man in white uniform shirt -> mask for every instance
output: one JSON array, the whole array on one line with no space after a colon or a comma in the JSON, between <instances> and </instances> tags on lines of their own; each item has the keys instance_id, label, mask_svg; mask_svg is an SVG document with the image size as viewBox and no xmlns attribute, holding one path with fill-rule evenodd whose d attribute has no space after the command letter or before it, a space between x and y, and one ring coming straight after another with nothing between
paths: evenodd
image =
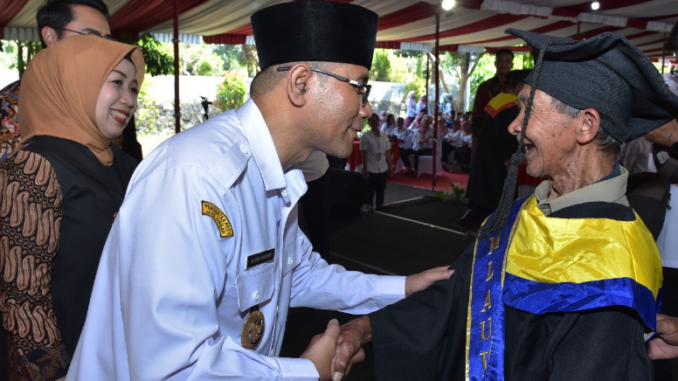
<instances>
[{"instance_id":1,"label":"man in white uniform shirt","mask_svg":"<svg viewBox=\"0 0 678 381\"><path fill-rule=\"evenodd\" d=\"M71 381L128 380L328 380L338 329L336 321L331 321L325 334L316 338L300 358L278 358L289 307L308 307L362 314L379 309L450 275L449 270L437 269L405 278L367 275L326 263L313 249L297 224L297 202L307 189L304 177L294 164L305 160L314 148L338 157L348 157L363 118L371 116L367 82L376 36L378 15L359 6L327 2L295 2L276 5L256 12L251 19L262 71L252 82L251 99L239 109L228 111L161 144L136 170L103 251L86 322L67 379Z\"/></svg>"},{"instance_id":2,"label":"man in white uniform shirt","mask_svg":"<svg viewBox=\"0 0 678 381\"><path fill-rule=\"evenodd\" d=\"M369 202L371 208L376 192L376 210L381 209L384 203L384 196L388 174L393 174L394 170L393 160L390 147L390 143L385 132L379 130L378 125L379 121L377 116L373 114L368 120L368 124L371 128L370 131L363 133L360 142L360 148L363 167L362 170L363 175L368 184Z\"/></svg>"}]
</instances>

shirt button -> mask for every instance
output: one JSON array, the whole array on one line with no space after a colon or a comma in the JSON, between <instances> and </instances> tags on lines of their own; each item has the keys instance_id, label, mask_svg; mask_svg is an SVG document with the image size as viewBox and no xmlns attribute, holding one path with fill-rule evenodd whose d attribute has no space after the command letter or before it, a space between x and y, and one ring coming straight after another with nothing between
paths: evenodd
<instances>
[{"instance_id":1,"label":"shirt button","mask_svg":"<svg viewBox=\"0 0 678 381\"><path fill-rule=\"evenodd\" d=\"M294 263L294 259L291 257L288 258L288 263L289 265L293 265Z\"/></svg>"},{"instance_id":2,"label":"shirt button","mask_svg":"<svg viewBox=\"0 0 678 381\"><path fill-rule=\"evenodd\" d=\"M282 190L281 194L283 197L287 197L288 196L288 192L286 190Z\"/></svg>"},{"instance_id":3,"label":"shirt button","mask_svg":"<svg viewBox=\"0 0 678 381\"><path fill-rule=\"evenodd\" d=\"M248 152L248 148L245 144L241 144L239 148L240 148L240 149L243 154L247 154Z\"/></svg>"},{"instance_id":4,"label":"shirt button","mask_svg":"<svg viewBox=\"0 0 678 381\"><path fill-rule=\"evenodd\" d=\"M260 293L257 291L255 291L253 295L253 299L256 301L258 301L260 297Z\"/></svg>"},{"instance_id":5,"label":"shirt button","mask_svg":"<svg viewBox=\"0 0 678 381\"><path fill-rule=\"evenodd\" d=\"M274 357L275 355L275 350L273 349L271 349L270 353L270 357Z\"/></svg>"}]
</instances>

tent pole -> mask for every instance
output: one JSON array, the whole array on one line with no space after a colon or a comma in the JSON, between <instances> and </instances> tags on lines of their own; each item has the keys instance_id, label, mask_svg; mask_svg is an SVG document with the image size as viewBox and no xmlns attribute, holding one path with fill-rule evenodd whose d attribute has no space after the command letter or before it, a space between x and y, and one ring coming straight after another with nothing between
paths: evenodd
<instances>
[{"instance_id":1,"label":"tent pole","mask_svg":"<svg viewBox=\"0 0 678 381\"><path fill-rule=\"evenodd\" d=\"M435 15L436 21L435 55L434 70L435 92L433 134L432 165L432 190L435 190L437 177L437 170L436 165L437 161L438 127L438 120L440 112L439 107L439 42L440 10L440 4Z\"/></svg>"},{"instance_id":2,"label":"tent pole","mask_svg":"<svg viewBox=\"0 0 678 381\"><path fill-rule=\"evenodd\" d=\"M663 75L665 70L666 58L666 51L664 48L662 56L662 67L661 74ZM667 35L665 30L664 32L663 47L665 47L667 42Z\"/></svg>"},{"instance_id":3,"label":"tent pole","mask_svg":"<svg viewBox=\"0 0 678 381\"><path fill-rule=\"evenodd\" d=\"M429 93L429 87L430 69L429 71L430 61L429 52L426 53L427 58L426 77L426 83L425 94L427 99L427 103L428 103Z\"/></svg>"},{"instance_id":4,"label":"tent pole","mask_svg":"<svg viewBox=\"0 0 678 381\"><path fill-rule=\"evenodd\" d=\"M175 105L175 133L179 133L181 130L181 116L179 92L179 33L178 4L178 0L173 0L173 33L174 55L174 85L175 97L174 101Z\"/></svg>"}]
</instances>

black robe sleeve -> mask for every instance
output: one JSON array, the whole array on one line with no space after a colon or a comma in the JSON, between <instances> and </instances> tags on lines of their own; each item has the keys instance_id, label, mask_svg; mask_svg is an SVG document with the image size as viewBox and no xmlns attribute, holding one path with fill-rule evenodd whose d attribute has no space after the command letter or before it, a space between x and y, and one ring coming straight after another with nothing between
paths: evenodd
<instances>
[{"instance_id":1,"label":"black robe sleeve","mask_svg":"<svg viewBox=\"0 0 678 381\"><path fill-rule=\"evenodd\" d=\"M465 328L473 249L472 244L450 268L456 270L449 280L436 283L427 289L416 293L401 301L369 315L372 327L376 380L430 380L439 372L445 373L445 379L458 379L448 377L448 370L459 375L463 375L465 353ZM439 369L439 364L443 365L443 369Z\"/></svg>"},{"instance_id":2,"label":"black robe sleeve","mask_svg":"<svg viewBox=\"0 0 678 381\"><path fill-rule=\"evenodd\" d=\"M506 339L505 362L505 380L528 381L579 381L598 380L631 381L654 380L651 362L646 352L643 335L643 326L635 311L627 308L610 307L577 313L552 313L537 315L507 307L505 314ZM369 314L372 327L376 380L429 380L465 380L466 324L473 249L472 244L452 266L456 271L448 281L438 283L382 310Z\"/></svg>"}]
</instances>

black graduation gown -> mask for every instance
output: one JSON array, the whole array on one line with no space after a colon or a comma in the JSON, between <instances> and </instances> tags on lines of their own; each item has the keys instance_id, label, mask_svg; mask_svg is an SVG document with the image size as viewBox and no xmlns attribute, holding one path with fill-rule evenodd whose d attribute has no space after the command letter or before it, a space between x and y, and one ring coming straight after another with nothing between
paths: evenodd
<instances>
[{"instance_id":1,"label":"black graduation gown","mask_svg":"<svg viewBox=\"0 0 678 381\"><path fill-rule=\"evenodd\" d=\"M111 145L116 163L109 167L103 166L90 150L84 145L69 140L48 136L35 136L21 149L37 153L48 160L53 167L63 195L62 209L63 217L61 224L59 248L53 264L51 291L54 311L61 336L70 357L74 354L85 319L92 289L101 254L115 217L123 200L128 183L137 164L131 156Z\"/></svg>"},{"instance_id":2,"label":"black graduation gown","mask_svg":"<svg viewBox=\"0 0 678 381\"><path fill-rule=\"evenodd\" d=\"M552 313L537 315L505 306L505 380L525 381L540 380L566 381L588 380L640 381L653 379L652 363L647 355L643 337L644 327L636 312L628 308L612 307L577 313ZM440 282L401 301L369 315L372 327L376 380L465 380L466 329L473 248L472 244L450 268L457 270L448 281ZM635 218L630 208L616 204L588 203L570 207L549 215L553 218L591 218L596 216L621 220L631 220Z\"/></svg>"},{"instance_id":3,"label":"black graduation gown","mask_svg":"<svg viewBox=\"0 0 678 381\"><path fill-rule=\"evenodd\" d=\"M492 211L498 206L507 172L505 161L510 159L512 154L517 151L518 143L516 137L509 133L508 126L519 115L519 108L515 106L501 111L493 118L486 113L480 134L469 177L467 197L472 205L479 205Z\"/></svg>"}]
</instances>

